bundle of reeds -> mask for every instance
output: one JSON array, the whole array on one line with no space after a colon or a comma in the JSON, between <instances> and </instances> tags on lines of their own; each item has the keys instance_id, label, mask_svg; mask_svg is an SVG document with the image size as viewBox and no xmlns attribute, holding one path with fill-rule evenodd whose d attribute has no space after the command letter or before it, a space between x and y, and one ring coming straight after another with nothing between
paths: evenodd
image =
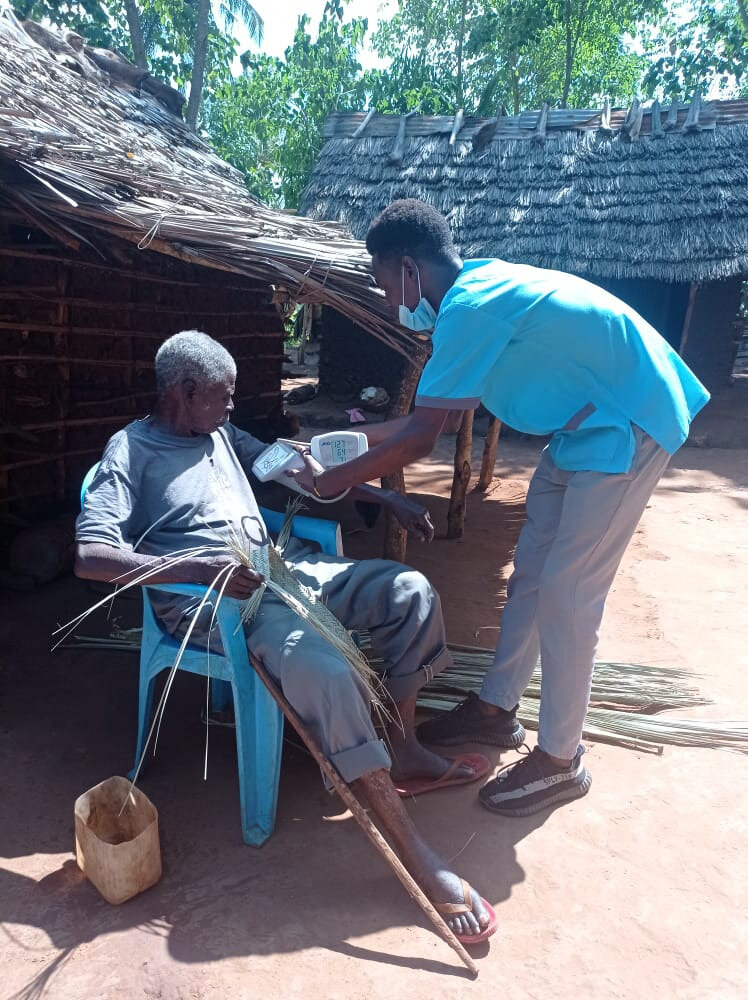
<instances>
[{"instance_id":1,"label":"bundle of reeds","mask_svg":"<svg viewBox=\"0 0 748 1000\"><path fill-rule=\"evenodd\" d=\"M597 661L593 677L590 702L583 733L587 738L633 749L660 753L665 745L727 749L748 752L748 722L728 720L708 721L663 717L659 713L713 704L692 686L692 675L683 670L630 663ZM479 691L485 674L493 662L493 651L450 644L454 665L422 689L417 700L420 708L436 712L452 710L471 691ZM79 635L69 646L130 650L139 649L138 630L115 630L103 640ZM518 714L525 727L536 730L538 725L541 674L539 664L520 703ZM376 674L383 664L371 653L371 640L367 631L357 634L358 645ZM379 695L378 681L370 682Z\"/></svg>"},{"instance_id":2,"label":"bundle of reeds","mask_svg":"<svg viewBox=\"0 0 748 1000\"><path fill-rule=\"evenodd\" d=\"M718 748L748 752L748 723L743 721L700 721L658 716L653 713L711 704L691 684L691 675L682 670L620 662L597 662L593 677L590 703L583 732L587 738L635 749L661 752L664 745ZM486 672L493 662L494 652L476 648L456 645L450 646L455 664L422 690L418 702L420 707L436 711L448 711L461 701L469 691L479 691ZM518 716L526 728L537 729L540 703L541 672L539 664L519 705Z\"/></svg>"}]
</instances>

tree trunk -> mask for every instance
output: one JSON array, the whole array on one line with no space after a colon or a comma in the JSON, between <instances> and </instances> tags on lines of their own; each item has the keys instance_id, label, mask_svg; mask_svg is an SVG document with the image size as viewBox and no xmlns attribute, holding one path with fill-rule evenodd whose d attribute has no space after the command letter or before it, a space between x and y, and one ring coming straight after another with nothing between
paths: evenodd
<instances>
[{"instance_id":1,"label":"tree trunk","mask_svg":"<svg viewBox=\"0 0 748 1000\"><path fill-rule=\"evenodd\" d=\"M422 349L414 347L413 363L408 365L405 371L396 396L387 415L389 419L408 415L425 360L425 354ZM404 562L407 546L407 533L393 515L387 510L385 522L384 558ZM406 494L404 472L400 470L396 473L381 478L382 488L392 489L404 495Z\"/></svg>"},{"instance_id":2,"label":"tree trunk","mask_svg":"<svg viewBox=\"0 0 748 1000\"><path fill-rule=\"evenodd\" d=\"M519 115L520 111L520 92L519 77L517 69L516 53L512 52L508 60L511 84L512 95L513 113L515 117Z\"/></svg>"},{"instance_id":3,"label":"tree trunk","mask_svg":"<svg viewBox=\"0 0 748 1000\"><path fill-rule=\"evenodd\" d=\"M501 422L491 414L486 434L483 456L480 474L477 489L484 492L492 483L496 458L499 435L501 427Z\"/></svg>"},{"instance_id":4,"label":"tree trunk","mask_svg":"<svg viewBox=\"0 0 748 1000\"><path fill-rule=\"evenodd\" d=\"M199 0L193 50L193 69L190 90L190 95L186 113L186 123L195 131L202 98L207 58L209 24L211 5L209 0Z\"/></svg>"},{"instance_id":5,"label":"tree trunk","mask_svg":"<svg viewBox=\"0 0 748 1000\"><path fill-rule=\"evenodd\" d=\"M125 8L134 60L136 66L143 69L148 69L148 63L146 55L139 10L135 0L124 0L124 4Z\"/></svg>"},{"instance_id":6,"label":"tree trunk","mask_svg":"<svg viewBox=\"0 0 748 1000\"><path fill-rule=\"evenodd\" d=\"M567 107L570 88L572 67L573 63L572 44L572 26L571 22L572 14L570 0L565 0L564 6L565 28L565 58L564 81L561 105L562 109Z\"/></svg>"},{"instance_id":7,"label":"tree trunk","mask_svg":"<svg viewBox=\"0 0 748 1000\"><path fill-rule=\"evenodd\" d=\"M465 33L466 10L467 0L462 0L461 13L460 33L458 42L457 59L456 103L455 112L464 106L463 77L463 53Z\"/></svg>"},{"instance_id":8,"label":"tree trunk","mask_svg":"<svg viewBox=\"0 0 748 1000\"><path fill-rule=\"evenodd\" d=\"M466 496L471 474L471 466L472 434L474 414L474 410L466 410L463 417L457 439L455 453L453 482L448 514L447 538L461 538L464 532L464 526L466 502Z\"/></svg>"},{"instance_id":9,"label":"tree trunk","mask_svg":"<svg viewBox=\"0 0 748 1000\"><path fill-rule=\"evenodd\" d=\"M748 6L744 0L737 0L737 4L740 17L745 33L748 34Z\"/></svg>"}]
</instances>

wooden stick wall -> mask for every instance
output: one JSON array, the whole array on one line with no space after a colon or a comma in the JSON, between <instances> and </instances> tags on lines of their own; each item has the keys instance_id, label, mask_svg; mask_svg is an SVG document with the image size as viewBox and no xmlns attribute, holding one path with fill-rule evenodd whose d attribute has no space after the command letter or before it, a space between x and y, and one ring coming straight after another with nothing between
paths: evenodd
<instances>
[{"instance_id":1,"label":"wooden stick wall","mask_svg":"<svg viewBox=\"0 0 748 1000\"><path fill-rule=\"evenodd\" d=\"M27 518L73 504L83 473L99 456L106 441L118 428L148 412L153 398L153 358L160 341L181 329L198 328L224 343L237 360L237 422L257 426L281 410L280 385L284 335L281 320L271 300L271 291L241 277L191 265L148 251L136 251L117 241L110 260L62 248L15 216L0 214L0 514Z\"/></svg>"}]
</instances>

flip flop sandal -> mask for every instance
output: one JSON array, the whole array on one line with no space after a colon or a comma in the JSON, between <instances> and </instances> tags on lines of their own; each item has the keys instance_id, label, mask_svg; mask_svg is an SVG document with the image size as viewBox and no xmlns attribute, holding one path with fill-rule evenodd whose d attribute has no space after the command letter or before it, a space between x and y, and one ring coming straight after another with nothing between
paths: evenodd
<instances>
[{"instance_id":1,"label":"flip flop sandal","mask_svg":"<svg viewBox=\"0 0 748 1000\"><path fill-rule=\"evenodd\" d=\"M452 761L446 772L438 778L412 778L394 782L398 795L403 798L424 794L428 792L452 786L472 783L482 778L492 769L492 765L488 758L478 753L469 753L445 758ZM472 774L464 776L456 775L461 765L466 765L472 769Z\"/></svg>"},{"instance_id":2,"label":"flip flop sandal","mask_svg":"<svg viewBox=\"0 0 748 1000\"><path fill-rule=\"evenodd\" d=\"M489 922L485 928L477 934L463 934L454 932L458 940L465 945L472 945L480 943L488 939L496 932L498 925L498 917L492 906L481 896L481 901L489 916ZM472 888L465 879L461 879L464 901L463 903L433 903L435 908L444 918L473 912L472 897Z\"/></svg>"}]
</instances>

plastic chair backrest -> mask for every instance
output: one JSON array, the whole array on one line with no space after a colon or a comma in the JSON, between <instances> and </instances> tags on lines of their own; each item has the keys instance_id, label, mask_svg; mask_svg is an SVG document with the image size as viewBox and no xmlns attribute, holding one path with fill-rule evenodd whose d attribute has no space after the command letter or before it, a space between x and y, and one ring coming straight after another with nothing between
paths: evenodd
<instances>
[{"instance_id":1,"label":"plastic chair backrest","mask_svg":"<svg viewBox=\"0 0 748 1000\"><path fill-rule=\"evenodd\" d=\"M80 496L80 501L81 509L83 508L86 494L96 473L100 467L100 462L97 462L89 469L84 478L81 485Z\"/></svg>"}]
</instances>

